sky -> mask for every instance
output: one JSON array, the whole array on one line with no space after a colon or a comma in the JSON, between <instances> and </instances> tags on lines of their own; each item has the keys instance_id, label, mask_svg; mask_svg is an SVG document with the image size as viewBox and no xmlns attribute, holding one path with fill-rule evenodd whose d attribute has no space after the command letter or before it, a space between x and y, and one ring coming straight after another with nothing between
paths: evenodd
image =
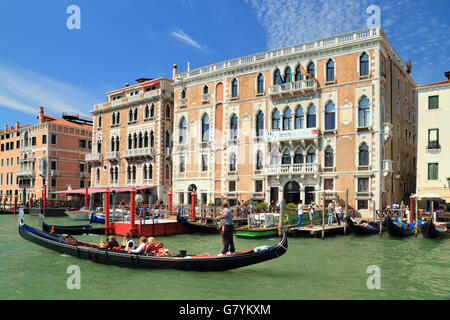
<instances>
[{"instance_id":1,"label":"sky","mask_svg":"<svg viewBox=\"0 0 450 320\"><path fill-rule=\"evenodd\" d=\"M43 105L46 113L61 117L61 112L71 111L90 116L93 106L106 100L105 92L123 87L125 83L134 84L136 79L143 77L172 77L172 64L178 64L178 72L186 72L188 61L192 69L234 58L366 28L368 19L372 13L366 13L370 4L380 7L380 23L388 39L403 61L412 60L412 77L417 83L422 84L445 80L444 71L450 71L450 23L448 16L450 0L373 0L189 0L2 0L0 6L0 129L19 121L22 125L36 123L38 106ZM79 8L79 20L72 8L73 4Z\"/></svg>"}]
</instances>

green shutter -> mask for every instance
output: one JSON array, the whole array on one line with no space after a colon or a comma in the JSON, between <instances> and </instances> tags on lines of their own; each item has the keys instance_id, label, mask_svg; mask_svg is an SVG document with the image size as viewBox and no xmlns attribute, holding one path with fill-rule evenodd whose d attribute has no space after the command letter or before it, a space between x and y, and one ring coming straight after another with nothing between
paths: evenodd
<instances>
[{"instance_id":1,"label":"green shutter","mask_svg":"<svg viewBox=\"0 0 450 320\"><path fill-rule=\"evenodd\" d=\"M428 165L428 180L437 180L438 178L438 164L436 163L431 163L429 164Z\"/></svg>"},{"instance_id":2,"label":"green shutter","mask_svg":"<svg viewBox=\"0 0 450 320\"><path fill-rule=\"evenodd\" d=\"M428 109L438 109L439 105L439 101L438 96L430 96L429 99L429 104Z\"/></svg>"}]
</instances>

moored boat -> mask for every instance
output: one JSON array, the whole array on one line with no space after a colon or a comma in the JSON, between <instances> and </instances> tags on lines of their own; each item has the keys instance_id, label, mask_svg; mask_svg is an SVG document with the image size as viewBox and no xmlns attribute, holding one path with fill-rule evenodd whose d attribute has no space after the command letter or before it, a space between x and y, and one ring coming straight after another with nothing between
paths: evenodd
<instances>
[{"instance_id":1,"label":"moored boat","mask_svg":"<svg viewBox=\"0 0 450 320\"><path fill-rule=\"evenodd\" d=\"M192 232L202 233L207 234L211 234L218 233L219 229L214 221L211 223L203 223L199 221L194 222L187 219L178 212L177 215L177 221L181 224L185 226ZM233 219L235 230L239 227L244 223L246 224L246 220L240 219Z\"/></svg>"},{"instance_id":2,"label":"moored boat","mask_svg":"<svg viewBox=\"0 0 450 320\"><path fill-rule=\"evenodd\" d=\"M391 236L400 237L405 237L412 236L414 235L416 231L415 226L415 222L413 223L407 223L399 221L397 218L392 219L388 213L386 218L387 222L387 229L389 233ZM422 225L422 221L420 219L418 222L418 228Z\"/></svg>"},{"instance_id":3,"label":"moored boat","mask_svg":"<svg viewBox=\"0 0 450 320\"><path fill-rule=\"evenodd\" d=\"M368 221L364 223L358 223L351 217L349 215L346 221L349 228L351 232L354 232L355 234L362 235L367 235L378 234L380 233L380 221L375 222L373 221ZM386 227L386 223L384 219L381 224L383 225L381 229L381 232L385 232L384 231Z\"/></svg>"},{"instance_id":4,"label":"moored boat","mask_svg":"<svg viewBox=\"0 0 450 320\"><path fill-rule=\"evenodd\" d=\"M240 238L253 239L262 239L276 237L278 234L278 227L253 227L255 228L247 227L240 227L242 228L237 228L235 231L236 237Z\"/></svg>"},{"instance_id":5,"label":"moored boat","mask_svg":"<svg viewBox=\"0 0 450 320\"><path fill-rule=\"evenodd\" d=\"M53 225L49 225L44 222L43 221L42 227L43 231L56 233L57 234L68 234L72 235L93 234L105 234L105 230L102 226L102 228L95 228L90 225L65 226Z\"/></svg>"},{"instance_id":6,"label":"moored boat","mask_svg":"<svg viewBox=\"0 0 450 320\"><path fill-rule=\"evenodd\" d=\"M428 238L450 238L450 231L447 225L445 224L436 224L431 221L427 221L421 225L421 230L423 235Z\"/></svg>"},{"instance_id":7,"label":"moored boat","mask_svg":"<svg viewBox=\"0 0 450 320\"><path fill-rule=\"evenodd\" d=\"M24 239L51 250L64 254L71 255L79 258L93 261L98 263L128 267L136 268L159 269L174 269L190 271L224 271L247 266L278 258L286 252L288 247L287 238L285 232L278 244L271 246L262 246L233 254L220 256L204 254L196 255L185 255L180 253L179 255L159 256L132 254L119 250L108 250L92 244L81 242L69 243L62 235L50 234L36 229L24 224L22 219L20 219L18 230L20 236Z\"/></svg>"}]
</instances>

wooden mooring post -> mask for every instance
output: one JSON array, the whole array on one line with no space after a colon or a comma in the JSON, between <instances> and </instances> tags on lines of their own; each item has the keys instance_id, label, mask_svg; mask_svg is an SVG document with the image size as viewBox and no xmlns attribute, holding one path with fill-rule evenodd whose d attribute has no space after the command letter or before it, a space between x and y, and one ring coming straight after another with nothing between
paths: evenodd
<instances>
[{"instance_id":1,"label":"wooden mooring post","mask_svg":"<svg viewBox=\"0 0 450 320\"><path fill-rule=\"evenodd\" d=\"M348 218L348 201L349 191L350 190L346 189L346 193L345 206L345 219L346 221ZM344 235L346 235L346 232L347 222L345 221L344 226Z\"/></svg>"},{"instance_id":2,"label":"wooden mooring post","mask_svg":"<svg viewBox=\"0 0 450 320\"><path fill-rule=\"evenodd\" d=\"M323 190L322 199L322 240L324 240L325 228L325 193Z\"/></svg>"}]
</instances>

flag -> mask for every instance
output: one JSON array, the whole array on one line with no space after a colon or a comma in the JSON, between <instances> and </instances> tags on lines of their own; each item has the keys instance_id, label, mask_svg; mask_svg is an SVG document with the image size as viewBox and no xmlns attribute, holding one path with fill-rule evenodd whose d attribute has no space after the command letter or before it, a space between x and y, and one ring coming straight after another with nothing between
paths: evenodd
<instances>
[{"instance_id":1,"label":"flag","mask_svg":"<svg viewBox=\"0 0 450 320\"><path fill-rule=\"evenodd\" d=\"M316 81L315 77L311 76L304 68L302 65L300 65L301 69L301 75L304 76L308 76L309 79L315 79Z\"/></svg>"},{"instance_id":2,"label":"flag","mask_svg":"<svg viewBox=\"0 0 450 320\"><path fill-rule=\"evenodd\" d=\"M279 70L277 70L276 79L276 84L283 84L283 80L282 78Z\"/></svg>"},{"instance_id":3,"label":"flag","mask_svg":"<svg viewBox=\"0 0 450 320\"><path fill-rule=\"evenodd\" d=\"M287 71L285 82L292 82L291 68L290 70L290 67Z\"/></svg>"}]
</instances>

